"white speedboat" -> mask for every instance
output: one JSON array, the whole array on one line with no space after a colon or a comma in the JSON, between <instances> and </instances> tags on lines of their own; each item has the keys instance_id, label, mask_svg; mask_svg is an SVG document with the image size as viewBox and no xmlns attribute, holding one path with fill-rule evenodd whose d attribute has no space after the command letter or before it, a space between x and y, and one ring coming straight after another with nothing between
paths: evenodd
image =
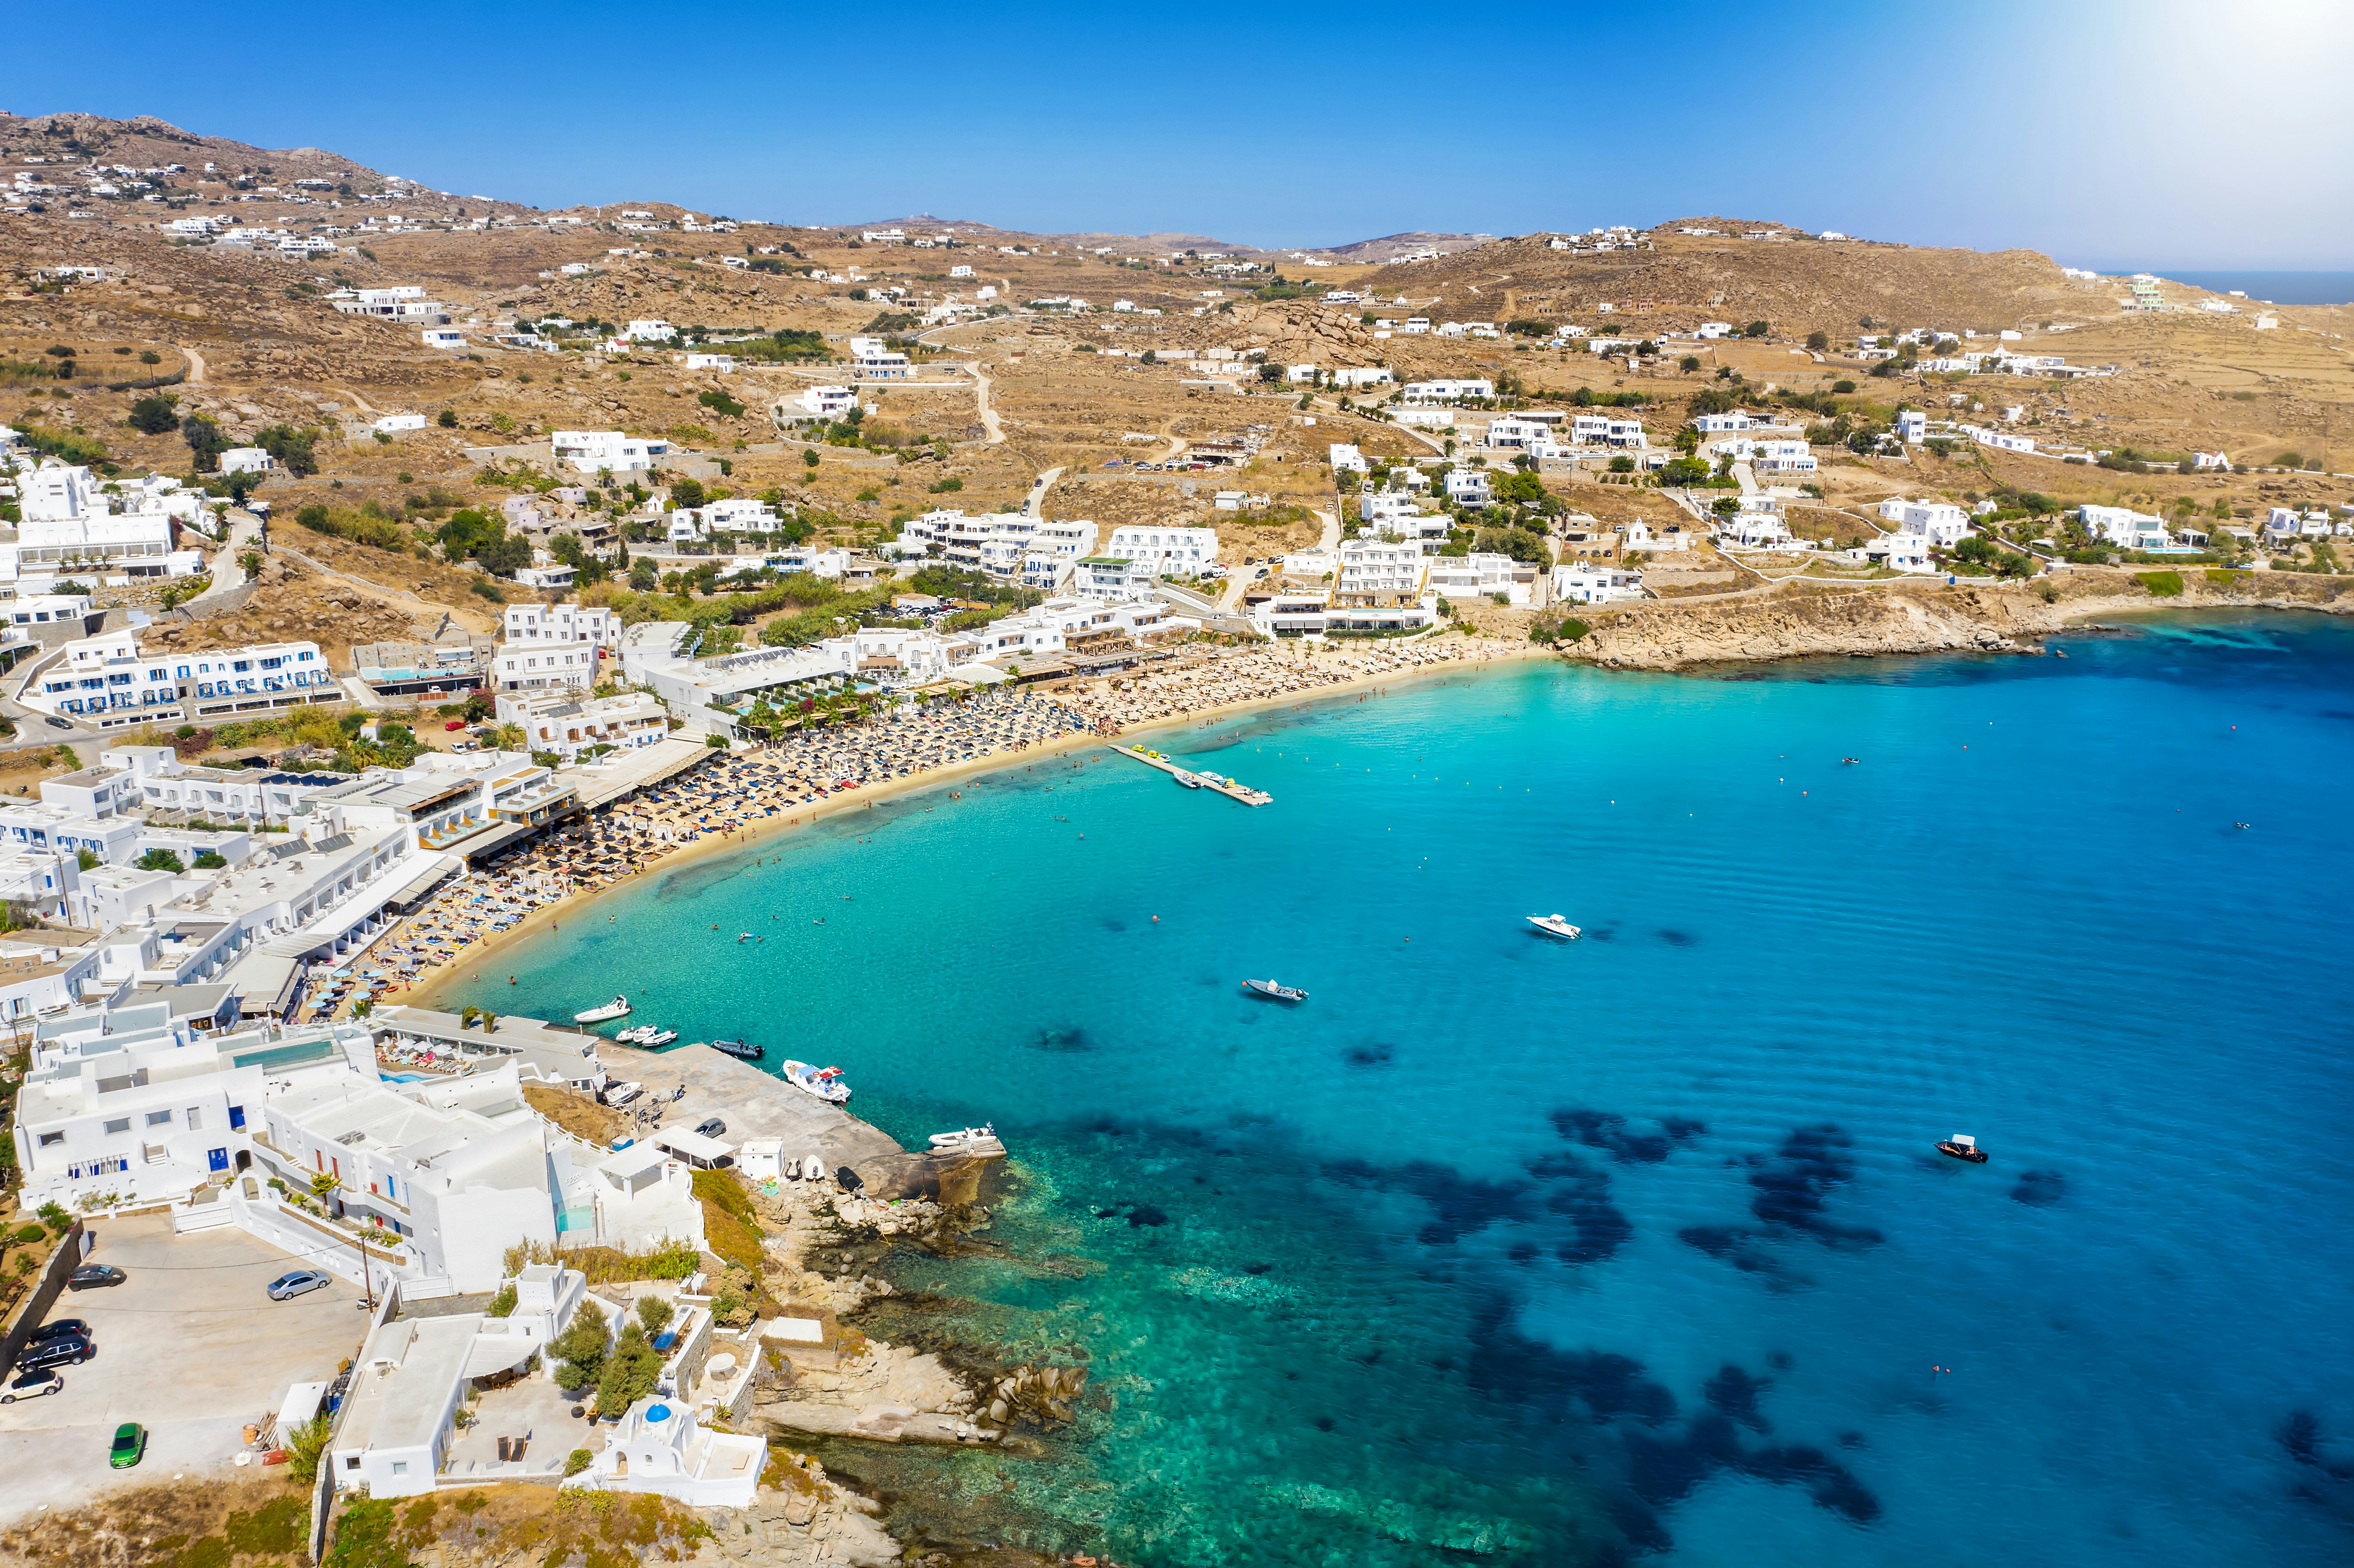
<instances>
[{"instance_id":1,"label":"white speedboat","mask_svg":"<svg viewBox=\"0 0 2354 1568\"><path fill-rule=\"evenodd\" d=\"M1182 768L1173 768L1171 775L1174 781L1185 788L1197 789L1203 787L1204 780L1193 772Z\"/></svg>"},{"instance_id":2,"label":"white speedboat","mask_svg":"<svg viewBox=\"0 0 2354 1568\"><path fill-rule=\"evenodd\" d=\"M1562 915L1556 913L1549 916L1530 915L1527 918L1529 923L1539 930L1554 937L1574 940L1580 937L1582 928L1568 922Z\"/></svg>"},{"instance_id":3,"label":"white speedboat","mask_svg":"<svg viewBox=\"0 0 2354 1568\"><path fill-rule=\"evenodd\" d=\"M574 1015L576 1023L591 1025L629 1015L633 1009L625 995L617 995L609 1004L578 1012Z\"/></svg>"},{"instance_id":4,"label":"white speedboat","mask_svg":"<svg viewBox=\"0 0 2354 1568\"><path fill-rule=\"evenodd\" d=\"M1304 989L1285 986L1273 980L1245 979L1243 987L1252 993L1288 1002L1304 1002L1310 996Z\"/></svg>"},{"instance_id":5,"label":"white speedboat","mask_svg":"<svg viewBox=\"0 0 2354 1568\"><path fill-rule=\"evenodd\" d=\"M653 1025L645 1025L628 1028L618 1031L613 1037L617 1043L635 1045L641 1043L643 1038L653 1032Z\"/></svg>"},{"instance_id":6,"label":"white speedboat","mask_svg":"<svg viewBox=\"0 0 2354 1568\"><path fill-rule=\"evenodd\" d=\"M929 1137L930 1147L939 1150L955 1150L965 1149L979 1144L995 1144L1001 1142L993 1129L993 1124L986 1124L977 1128L967 1128L950 1132L935 1133Z\"/></svg>"},{"instance_id":7,"label":"white speedboat","mask_svg":"<svg viewBox=\"0 0 2354 1568\"><path fill-rule=\"evenodd\" d=\"M642 1033L641 1037L636 1043L644 1048L654 1049L675 1042L680 1036L675 1030L651 1028Z\"/></svg>"},{"instance_id":8,"label":"white speedboat","mask_svg":"<svg viewBox=\"0 0 2354 1568\"><path fill-rule=\"evenodd\" d=\"M820 1068L804 1062L787 1060L780 1064L781 1076L786 1083L829 1104L841 1105L850 1099L852 1091L841 1081L842 1070L833 1066Z\"/></svg>"}]
</instances>

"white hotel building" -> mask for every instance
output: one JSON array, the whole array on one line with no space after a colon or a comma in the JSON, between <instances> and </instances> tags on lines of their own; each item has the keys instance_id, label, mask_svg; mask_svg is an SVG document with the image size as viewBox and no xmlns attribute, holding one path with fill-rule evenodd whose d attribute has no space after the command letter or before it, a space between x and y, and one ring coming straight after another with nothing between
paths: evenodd
<instances>
[{"instance_id":1,"label":"white hotel building","mask_svg":"<svg viewBox=\"0 0 2354 1568\"><path fill-rule=\"evenodd\" d=\"M345 694L314 641L284 642L194 652L142 652L133 629L69 641L27 665L12 693L16 702L38 711L111 727L225 715L345 700Z\"/></svg>"}]
</instances>

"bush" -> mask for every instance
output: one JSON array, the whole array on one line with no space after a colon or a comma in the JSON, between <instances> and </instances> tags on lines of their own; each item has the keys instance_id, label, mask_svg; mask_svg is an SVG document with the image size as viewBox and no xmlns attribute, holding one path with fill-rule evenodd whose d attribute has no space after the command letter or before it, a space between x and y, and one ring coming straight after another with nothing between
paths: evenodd
<instances>
[{"instance_id":1,"label":"bush","mask_svg":"<svg viewBox=\"0 0 2354 1568\"><path fill-rule=\"evenodd\" d=\"M636 1304L636 1312L639 1321L648 1334L659 1334L674 1317L674 1309L671 1302L657 1297L649 1297L640 1298ZM705 1173L697 1171L698 1176Z\"/></svg>"},{"instance_id":2,"label":"bush","mask_svg":"<svg viewBox=\"0 0 2354 1568\"><path fill-rule=\"evenodd\" d=\"M137 399L131 407L127 422L139 432L151 436L168 434L179 425L179 416L175 413L176 398L161 393Z\"/></svg>"},{"instance_id":3,"label":"bush","mask_svg":"<svg viewBox=\"0 0 2354 1568\"><path fill-rule=\"evenodd\" d=\"M1843 377L1834 382L1831 390L1839 394L1854 394L1857 389L1857 384L1851 379Z\"/></svg>"},{"instance_id":4,"label":"bush","mask_svg":"<svg viewBox=\"0 0 2354 1568\"><path fill-rule=\"evenodd\" d=\"M596 1383L601 1375L609 1351L608 1330L601 1311L586 1303L565 1331L547 1343L546 1355L557 1363L557 1381L564 1388L578 1388Z\"/></svg>"},{"instance_id":5,"label":"bush","mask_svg":"<svg viewBox=\"0 0 2354 1568\"><path fill-rule=\"evenodd\" d=\"M289 1452L289 1478L305 1487L316 1480L318 1466L331 1435L329 1417L323 1414L281 1436L282 1445Z\"/></svg>"},{"instance_id":6,"label":"bush","mask_svg":"<svg viewBox=\"0 0 2354 1568\"><path fill-rule=\"evenodd\" d=\"M151 849L143 853L135 863L138 869L165 872L176 874L185 872L186 867L177 853L170 850L159 847Z\"/></svg>"},{"instance_id":7,"label":"bush","mask_svg":"<svg viewBox=\"0 0 2354 1568\"><path fill-rule=\"evenodd\" d=\"M960 477L949 476L927 486L928 493L936 494L960 492L963 488L963 482Z\"/></svg>"},{"instance_id":8,"label":"bush","mask_svg":"<svg viewBox=\"0 0 2354 1568\"><path fill-rule=\"evenodd\" d=\"M659 1378L663 1358L651 1345L642 1328L633 1321L624 1326L620 1340L606 1358L597 1383L597 1404L600 1415L617 1414L652 1391Z\"/></svg>"},{"instance_id":9,"label":"bush","mask_svg":"<svg viewBox=\"0 0 2354 1568\"><path fill-rule=\"evenodd\" d=\"M225 868L228 863L225 858L215 850L207 849L196 853L193 863L196 868L209 870Z\"/></svg>"},{"instance_id":10,"label":"bush","mask_svg":"<svg viewBox=\"0 0 2354 1568\"><path fill-rule=\"evenodd\" d=\"M454 409L445 408L437 415L437 424L443 429L456 429L460 422Z\"/></svg>"},{"instance_id":11,"label":"bush","mask_svg":"<svg viewBox=\"0 0 2354 1568\"><path fill-rule=\"evenodd\" d=\"M589 1449L582 1448L571 1451L567 1457L563 1470L564 1477L567 1478L585 1472L593 1464L593 1457Z\"/></svg>"},{"instance_id":12,"label":"bush","mask_svg":"<svg viewBox=\"0 0 2354 1568\"><path fill-rule=\"evenodd\" d=\"M515 1284L512 1281L505 1282L485 1308L485 1316L494 1319L504 1319L512 1316L518 1300L518 1295Z\"/></svg>"},{"instance_id":13,"label":"bush","mask_svg":"<svg viewBox=\"0 0 2354 1568\"><path fill-rule=\"evenodd\" d=\"M722 390L708 389L698 393L698 402L726 418L735 418L746 412L746 406Z\"/></svg>"}]
</instances>

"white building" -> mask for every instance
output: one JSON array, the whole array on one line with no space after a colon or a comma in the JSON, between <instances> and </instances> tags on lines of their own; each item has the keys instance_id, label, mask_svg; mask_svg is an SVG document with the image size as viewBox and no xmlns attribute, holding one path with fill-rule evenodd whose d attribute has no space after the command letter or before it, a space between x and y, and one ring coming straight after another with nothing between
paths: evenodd
<instances>
[{"instance_id":1,"label":"white building","mask_svg":"<svg viewBox=\"0 0 2354 1568\"><path fill-rule=\"evenodd\" d=\"M768 1450L765 1438L713 1430L699 1425L691 1403L681 1397L654 1395L632 1404L588 1469L562 1483L568 1489L657 1493L696 1508L745 1508L752 1502Z\"/></svg>"},{"instance_id":2,"label":"white building","mask_svg":"<svg viewBox=\"0 0 2354 1568\"><path fill-rule=\"evenodd\" d=\"M329 302L340 313L402 323L446 324L450 319L444 303L426 298L422 286L406 285L385 288L340 291L328 296Z\"/></svg>"},{"instance_id":3,"label":"white building","mask_svg":"<svg viewBox=\"0 0 2354 1568\"><path fill-rule=\"evenodd\" d=\"M2134 550L2157 550L2168 548L2171 542L2161 518L2137 514L2127 507L2087 504L2080 507L2080 521L2094 536L2120 548Z\"/></svg>"},{"instance_id":4,"label":"white building","mask_svg":"<svg viewBox=\"0 0 2354 1568\"><path fill-rule=\"evenodd\" d=\"M1552 596L1554 601L1593 604L1640 599L1643 595L1640 572L1588 562L1557 564L1552 570Z\"/></svg>"},{"instance_id":5,"label":"white building","mask_svg":"<svg viewBox=\"0 0 2354 1568\"><path fill-rule=\"evenodd\" d=\"M1144 598L1108 599L1083 595L1051 599L1035 607L1000 619L970 634L978 644L978 659L993 663L1018 662L1023 658L1062 652L1097 639L1115 636L1141 643L1200 627L1197 620L1175 615L1165 603Z\"/></svg>"},{"instance_id":6,"label":"white building","mask_svg":"<svg viewBox=\"0 0 2354 1568\"><path fill-rule=\"evenodd\" d=\"M340 702L345 697L316 644L306 641L195 652L142 653L134 629L71 641L25 664L13 694L16 701L39 712L79 717L104 727L297 706L312 701Z\"/></svg>"},{"instance_id":7,"label":"white building","mask_svg":"<svg viewBox=\"0 0 2354 1568\"><path fill-rule=\"evenodd\" d=\"M1948 548L1974 531L1962 506L1949 503L1909 500L1893 496L1878 503L1879 515L1898 532L1922 536L1936 548Z\"/></svg>"},{"instance_id":8,"label":"white building","mask_svg":"<svg viewBox=\"0 0 2354 1568\"><path fill-rule=\"evenodd\" d=\"M1373 608L1419 602L1426 594L1427 567L1420 539L1392 540L1362 535L1341 541L1337 553L1332 604L1337 608Z\"/></svg>"},{"instance_id":9,"label":"white building","mask_svg":"<svg viewBox=\"0 0 2354 1568\"><path fill-rule=\"evenodd\" d=\"M1919 444L1925 441L1927 434L1926 427L1927 418L1925 411L1911 409L1902 409L1897 412L1894 420L1895 432L1905 444Z\"/></svg>"},{"instance_id":10,"label":"white building","mask_svg":"<svg viewBox=\"0 0 2354 1568\"><path fill-rule=\"evenodd\" d=\"M1447 499L1461 504L1481 506L1488 504L1492 498L1490 474L1484 470L1459 468L1450 470L1446 476L1445 489Z\"/></svg>"},{"instance_id":11,"label":"white building","mask_svg":"<svg viewBox=\"0 0 2354 1568\"><path fill-rule=\"evenodd\" d=\"M663 439L632 437L618 430L591 432L561 430L551 432L551 461L582 473L643 471L654 467L670 454L669 443Z\"/></svg>"},{"instance_id":12,"label":"white building","mask_svg":"<svg viewBox=\"0 0 2354 1568\"><path fill-rule=\"evenodd\" d=\"M116 587L139 579L192 575L202 567L202 557L196 550L174 550L174 522L196 516L201 509L201 495L167 482L130 482L103 486L85 468L51 461L16 477L20 518L15 544L0 543L0 583L13 582L20 594L45 595L55 582L77 573L97 573ZM110 511L110 487L137 509L122 514Z\"/></svg>"},{"instance_id":13,"label":"white building","mask_svg":"<svg viewBox=\"0 0 2354 1568\"><path fill-rule=\"evenodd\" d=\"M856 392L847 386L813 386L790 397L779 397L771 408L771 419L780 426L793 423L833 419L847 414L859 401Z\"/></svg>"},{"instance_id":14,"label":"white building","mask_svg":"<svg viewBox=\"0 0 2354 1568\"><path fill-rule=\"evenodd\" d=\"M621 334L628 341L646 343L669 342L676 336L676 328L663 319L631 320Z\"/></svg>"},{"instance_id":15,"label":"white building","mask_svg":"<svg viewBox=\"0 0 2354 1568\"><path fill-rule=\"evenodd\" d=\"M1494 397L1493 382L1484 378L1437 378L1404 384L1401 393L1408 404L1456 403L1469 399L1489 399Z\"/></svg>"},{"instance_id":16,"label":"white building","mask_svg":"<svg viewBox=\"0 0 2354 1568\"><path fill-rule=\"evenodd\" d=\"M450 351L464 350L468 345L462 332L453 328L428 328L419 335L426 347Z\"/></svg>"},{"instance_id":17,"label":"white building","mask_svg":"<svg viewBox=\"0 0 2354 1568\"><path fill-rule=\"evenodd\" d=\"M1444 598L1490 598L1501 593L1513 607L1527 607L1531 601L1534 569L1530 567L1524 580L1518 563L1507 555L1474 552L1463 556L1438 556L1427 558L1427 588Z\"/></svg>"},{"instance_id":18,"label":"white building","mask_svg":"<svg viewBox=\"0 0 2354 1568\"><path fill-rule=\"evenodd\" d=\"M907 355L889 348L884 339L854 334L849 341L853 365L857 379L864 381L907 380L912 376L912 366Z\"/></svg>"},{"instance_id":19,"label":"white building","mask_svg":"<svg viewBox=\"0 0 2354 1568\"><path fill-rule=\"evenodd\" d=\"M224 476L240 472L269 472L277 467L276 461L265 449L249 447L228 449L220 453L217 461L218 470Z\"/></svg>"},{"instance_id":20,"label":"white building","mask_svg":"<svg viewBox=\"0 0 2354 1568\"><path fill-rule=\"evenodd\" d=\"M383 416L371 423L370 429L377 433L393 434L427 429L428 421L423 414L407 413Z\"/></svg>"},{"instance_id":21,"label":"white building","mask_svg":"<svg viewBox=\"0 0 2354 1568\"><path fill-rule=\"evenodd\" d=\"M1334 472L1352 471L1361 474L1368 473L1371 466L1357 446L1352 443L1336 443L1329 445L1329 462Z\"/></svg>"},{"instance_id":22,"label":"white building","mask_svg":"<svg viewBox=\"0 0 2354 1568\"><path fill-rule=\"evenodd\" d=\"M1331 372L1331 385L1337 388L1354 388L1391 384L1394 379L1391 370L1384 366L1368 366L1364 367L1339 367Z\"/></svg>"},{"instance_id":23,"label":"white building","mask_svg":"<svg viewBox=\"0 0 2354 1568\"><path fill-rule=\"evenodd\" d=\"M493 658L493 691L500 693L518 693L559 690L588 691L597 683L600 650L595 641L582 641L567 644L522 643L499 647Z\"/></svg>"},{"instance_id":24,"label":"white building","mask_svg":"<svg viewBox=\"0 0 2354 1568\"><path fill-rule=\"evenodd\" d=\"M1205 528L1180 528L1149 524L1116 526L1100 552L1102 556L1127 560L1149 571L1152 577L1195 577L1214 564L1218 545L1215 530Z\"/></svg>"},{"instance_id":25,"label":"white building","mask_svg":"<svg viewBox=\"0 0 2354 1568\"><path fill-rule=\"evenodd\" d=\"M1643 450L1648 445L1646 433L1640 420L1635 418L1580 412L1572 416L1570 422L1571 445L1584 447L1599 446Z\"/></svg>"},{"instance_id":26,"label":"white building","mask_svg":"<svg viewBox=\"0 0 2354 1568\"><path fill-rule=\"evenodd\" d=\"M604 698L580 699L567 690L502 692L494 698L494 716L500 724L514 724L525 729L526 749L535 753L552 753L567 762L577 761L585 752L630 750L653 744L668 736L668 713L657 699L645 693L630 693Z\"/></svg>"}]
</instances>

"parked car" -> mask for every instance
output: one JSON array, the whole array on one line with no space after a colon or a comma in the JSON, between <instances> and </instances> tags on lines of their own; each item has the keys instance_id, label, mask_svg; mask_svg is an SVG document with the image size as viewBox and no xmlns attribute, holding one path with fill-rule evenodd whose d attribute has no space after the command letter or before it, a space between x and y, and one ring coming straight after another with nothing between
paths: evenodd
<instances>
[{"instance_id":1,"label":"parked car","mask_svg":"<svg viewBox=\"0 0 2354 1568\"><path fill-rule=\"evenodd\" d=\"M458 731L466 728L466 721L462 719L451 719L445 723L445 731Z\"/></svg>"},{"instance_id":2,"label":"parked car","mask_svg":"<svg viewBox=\"0 0 2354 1568\"><path fill-rule=\"evenodd\" d=\"M85 1320L78 1319L66 1319L47 1322L33 1330L27 1337L27 1345L56 1338L76 1335L88 1338L90 1334L90 1327Z\"/></svg>"},{"instance_id":3,"label":"parked car","mask_svg":"<svg viewBox=\"0 0 2354 1568\"><path fill-rule=\"evenodd\" d=\"M147 1430L137 1422L126 1422L116 1429L110 1450L110 1466L115 1468L127 1468L136 1467L143 1456L148 1438Z\"/></svg>"},{"instance_id":4,"label":"parked car","mask_svg":"<svg viewBox=\"0 0 2354 1568\"><path fill-rule=\"evenodd\" d=\"M716 1139L724 1136L726 1130L726 1124L718 1117L711 1117L699 1123L695 1129L697 1134L704 1137Z\"/></svg>"},{"instance_id":5,"label":"parked car","mask_svg":"<svg viewBox=\"0 0 2354 1568\"><path fill-rule=\"evenodd\" d=\"M68 1287L76 1290L109 1287L123 1283L127 1277L123 1271L113 1266L101 1264L86 1264L73 1270L68 1280Z\"/></svg>"},{"instance_id":6,"label":"parked car","mask_svg":"<svg viewBox=\"0 0 2354 1568\"><path fill-rule=\"evenodd\" d=\"M60 729L71 729L69 721L57 715L47 715L44 722L50 726Z\"/></svg>"},{"instance_id":7,"label":"parked car","mask_svg":"<svg viewBox=\"0 0 2354 1568\"><path fill-rule=\"evenodd\" d=\"M86 1336L77 1334L56 1337L27 1347L18 1354L17 1365L20 1370L37 1370L70 1363L78 1364L89 1359L93 1351L92 1343Z\"/></svg>"},{"instance_id":8,"label":"parked car","mask_svg":"<svg viewBox=\"0 0 2354 1568\"><path fill-rule=\"evenodd\" d=\"M324 1287L332 1283L331 1276L317 1270L303 1269L288 1272L266 1286L268 1296L274 1300L285 1300L314 1289Z\"/></svg>"},{"instance_id":9,"label":"parked car","mask_svg":"<svg viewBox=\"0 0 2354 1568\"><path fill-rule=\"evenodd\" d=\"M59 1393L64 1386L62 1377L52 1369L43 1368L25 1372L9 1383L5 1391L0 1391L0 1404L8 1404L23 1399Z\"/></svg>"}]
</instances>

